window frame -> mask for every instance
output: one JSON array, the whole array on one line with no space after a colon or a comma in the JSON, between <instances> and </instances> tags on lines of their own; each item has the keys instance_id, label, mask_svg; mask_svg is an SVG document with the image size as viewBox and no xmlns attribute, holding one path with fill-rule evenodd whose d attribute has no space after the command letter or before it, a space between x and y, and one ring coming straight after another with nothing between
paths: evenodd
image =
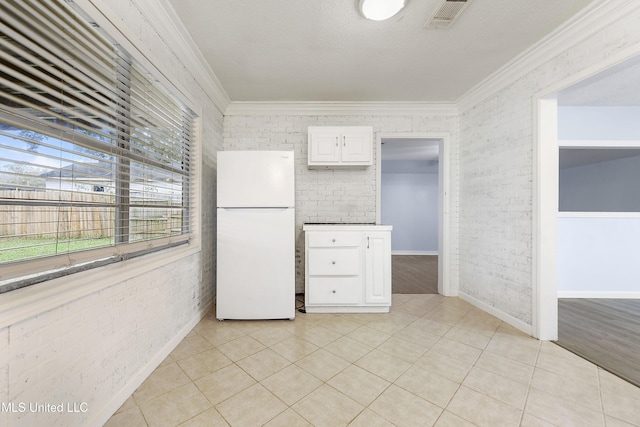
<instances>
[{"instance_id":1,"label":"window frame","mask_svg":"<svg viewBox=\"0 0 640 427\"><path fill-rule=\"evenodd\" d=\"M127 41L128 47L124 48L117 42L113 42L139 65L152 72L159 79L154 81L166 89L169 96L177 99L184 108L190 110L192 136L187 146L190 152L187 184L182 187L182 226L187 228L181 234L158 239L135 242L114 242L113 246L66 253L46 257L13 262L3 265L0 274L0 294L46 281L146 255L158 251L177 247L185 244L191 248L188 253L200 247L199 235L193 231L198 229L200 213L195 198L199 192L195 191L199 184L194 166L200 157L201 117L186 99L189 99L153 65L113 26L106 36L110 37L114 36ZM0 119L24 129L37 131L63 140L76 142L83 138L76 133L70 135L64 128L53 126L41 129L28 120L0 111ZM128 213L121 213L117 217L114 229L127 230L121 234L128 234ZM116 145L117 149L127 152L126 158L133 161L136 157L135 153L128 149L129 141ZM124 178L127 174L126 170L119 169L119 182L130 182ZM86 14L78 8L77 3L71 3L71 7L86 18ZM126 123L122 129L124 135L131 136L131 131ZM83 142L82 146L89 147L94 145L88 136ZM120 196L124 199L129 198L128 189ZM100 27L91 20L92 25ZM116 203L118 207L123 203Z\"/></svg>"}]
</instances>

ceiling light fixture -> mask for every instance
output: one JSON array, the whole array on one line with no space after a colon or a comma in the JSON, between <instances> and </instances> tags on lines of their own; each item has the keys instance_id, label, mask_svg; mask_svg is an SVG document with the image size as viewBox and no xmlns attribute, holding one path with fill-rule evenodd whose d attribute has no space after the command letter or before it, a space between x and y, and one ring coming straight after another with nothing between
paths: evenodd
<instances>
[{"instance_id":1,"label":"ceiling light fixture","mask_svg":"<svg viewBox=\"0 0 640 427\"><path fill-rule=\"evenodd\" d=\"M364 17L371 20L380 21L388 19L398 13L405 5L405 0L360 0L360 9Z\"/></svg>"}]
</instances>

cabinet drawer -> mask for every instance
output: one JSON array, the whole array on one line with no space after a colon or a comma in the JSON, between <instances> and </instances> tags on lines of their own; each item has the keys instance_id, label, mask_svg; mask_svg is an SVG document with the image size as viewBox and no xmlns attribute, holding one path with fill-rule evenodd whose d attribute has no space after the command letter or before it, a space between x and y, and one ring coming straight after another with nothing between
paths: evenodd
<instances>
[{"instance_id":1,"label":"cabinet drawer","mask_svg":"<svg viewBox=\"0 0 640 427\"><path fill-rule=\"evenodd\" d=\"M337 278L331 278L315 277L309 279L308 294L308 304L315 304L340 305L350 305L362 303L362 288L361 279L357 277Z\"/></svg>"},{"instance_id":2,"label":"cabinet drawer","mask_svg":"<svg viewBox=\"0 0 640 427\"><path fill-rule=\"evenodd\" d=\"M348 247L359 246L361 243L361 233L338 232L309 232L308 243L309 247Z\"/></svg>"},{"instance_id":3,"label":"cabinet drawer","mask_svg":"<svg viewBox=\"0 0 640 427\"><path fill-rule=\"evenodd\" d=\"M331 276L360 275L360 252L359 248L310 248L308 255L308 274L311 276Z\"/></svg>"}]
</instances>

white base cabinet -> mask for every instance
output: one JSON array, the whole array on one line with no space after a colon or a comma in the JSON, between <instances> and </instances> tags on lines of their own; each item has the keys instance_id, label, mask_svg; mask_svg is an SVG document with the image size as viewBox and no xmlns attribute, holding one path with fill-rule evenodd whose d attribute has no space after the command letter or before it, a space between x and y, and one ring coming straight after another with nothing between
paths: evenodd
<instances>
[{"instance_id":1,"label":"white base cabinet","mask_svg":"<svg viewBox=\"0 0 640 427\"><path fill-rule=\"evenodd\" d=\"M308 313L388 312L391 305L391 226L365 225L307 225L303 227L305 234L305 308Z\"/></svg>"}]
</instances>

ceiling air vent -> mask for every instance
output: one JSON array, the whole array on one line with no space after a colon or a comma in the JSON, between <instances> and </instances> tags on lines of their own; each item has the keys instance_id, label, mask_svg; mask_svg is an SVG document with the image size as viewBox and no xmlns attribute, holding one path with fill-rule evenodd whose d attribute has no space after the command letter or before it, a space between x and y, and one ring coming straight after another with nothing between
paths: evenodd
<instances>
[{"instance_id":1,"label":"ceiling air vent","mask_svg":"<svg viewBox=\"0 0 640 427\"><path fill-rule=\"evenodd\" d=\"M472 0L442 0L437 6L434 12L426 22L425 24L425 28L447 28L451 26Z\"/></svg>"}]
</instances>

